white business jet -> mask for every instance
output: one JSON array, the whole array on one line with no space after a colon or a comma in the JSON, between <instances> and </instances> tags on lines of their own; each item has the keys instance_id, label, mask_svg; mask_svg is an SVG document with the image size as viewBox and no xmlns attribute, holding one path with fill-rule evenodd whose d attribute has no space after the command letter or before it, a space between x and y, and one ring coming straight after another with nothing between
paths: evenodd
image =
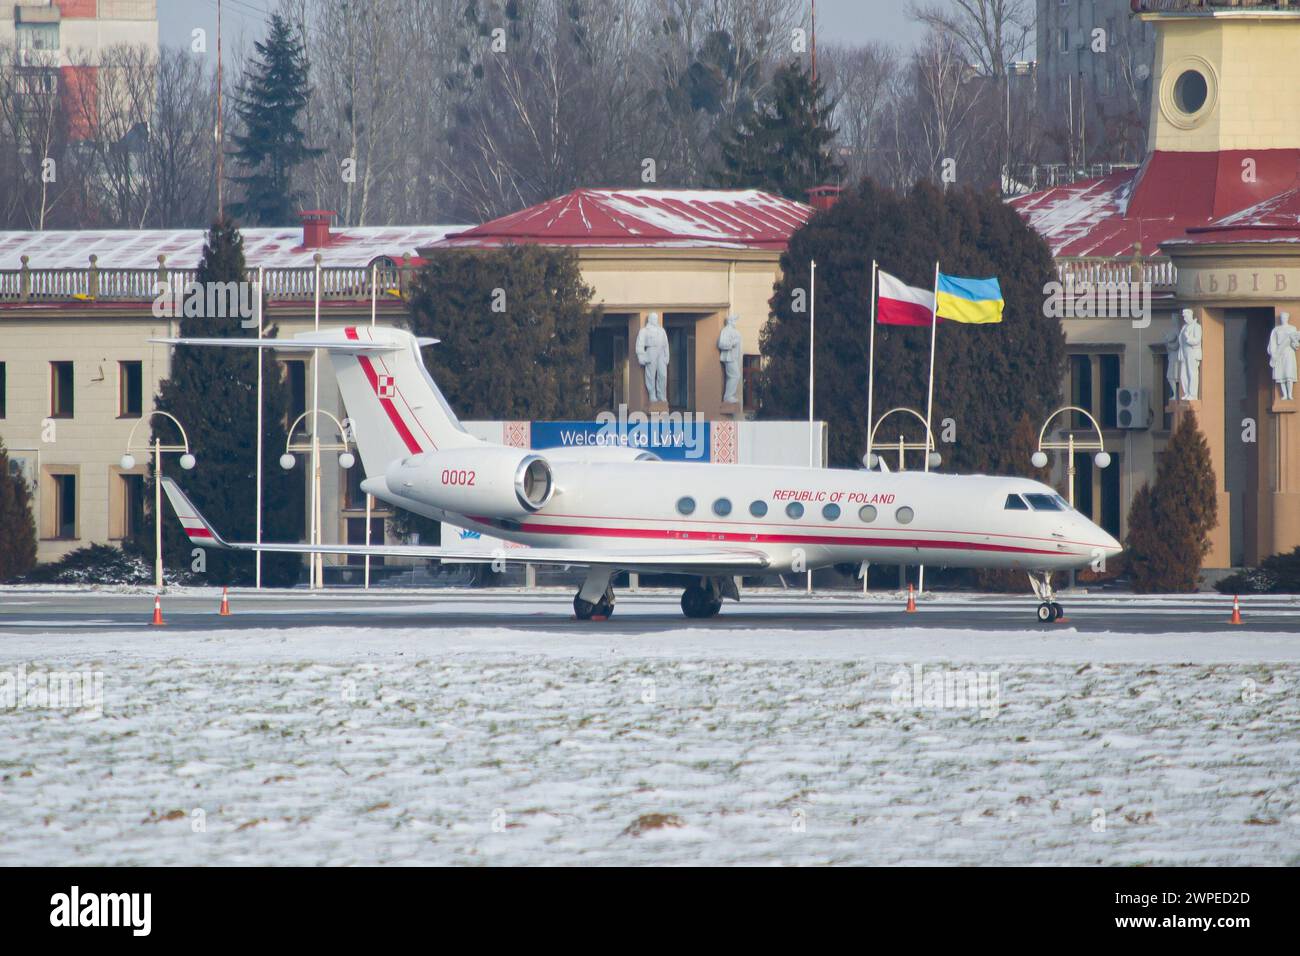
<instances>
[{"instance_id":1,"label":"white business jet","mask_svg":"<svg viewBox=\"0 0 1300 956\"><path fill-rule=\"evenodd\" d=\"M1115 539L1074 510L1049 487L1028 479L901 472L665 462L640 449L603 446L533 451L485 442L466 433L423 364L419 347L435 342L395 329L360 326L300 334L290 339L156 339L164 343L200 346L323 349L331 358L365 472L362 490L380 500L435 519L527 546L504 553L509 562L587 567L586 579L573 601L578 619L606 618L615 606L611 578L617 571L684 574L695 579L680 599L686 617L707 618L718 614L724 597L739 600L736 577L781 574L844 562L1026 570L1039 599L1038 620L1049 623L1063 614L1050 585L1052 572L1097 566L1122 549ZM198 545L251 551L421 557L448 561L482 559L482 553L438 546L244 543L225 542L172 480L163 478L164 488L188 535Z\"/></svg>"}]
</instances>

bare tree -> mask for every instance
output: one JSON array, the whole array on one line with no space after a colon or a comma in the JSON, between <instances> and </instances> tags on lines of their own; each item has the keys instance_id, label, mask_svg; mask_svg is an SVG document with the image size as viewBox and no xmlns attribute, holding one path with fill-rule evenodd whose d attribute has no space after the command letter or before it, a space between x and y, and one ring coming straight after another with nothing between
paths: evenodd
<instances>
[{"instance_id":1,"label":"bare tree","mask_svg":"<svg viewBox=\"0 0 1300 956\"><path fill-rule=\"evenodd\" d=\"M1032 0L950 0L948 4L913 3L910 8L912 15L953 44L957 53L985 75L1003 81L1007 75L1007 63L1023 59L1035 28L1036 19Z\"/></svg>"},{"instance_id":2,"label":"bare tree","mask_svg":"<svg viewBox=\"0 0 1300 956\"><path fill-rule=\"evenodd\" d=\"M845 166L847 182L855 182L867 176L881 178L881 158L877 155L894 100L895 90L894 84L900 67L900 59L895 49L887 45L873 42L860 46L830 45L819 51L819 62L830 100L836 103L835 124L839 131L837 145L838 157Z\"/></svg>"}]
</instances>

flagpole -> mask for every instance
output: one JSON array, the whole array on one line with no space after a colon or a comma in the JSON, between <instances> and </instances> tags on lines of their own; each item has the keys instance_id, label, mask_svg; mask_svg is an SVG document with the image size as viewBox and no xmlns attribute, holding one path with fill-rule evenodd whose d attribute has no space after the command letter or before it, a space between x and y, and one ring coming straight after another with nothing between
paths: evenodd
<instances>
[{"instance_id":1,"label":"flagpole","mask_svg":"<svg viewBox=\"0 0 1300 956\"><path fill-rule=\"evenodd\" d=\"M814 449L815 434L814 413L815 373L815 279L816 265L815 260L810 260L810 285L809 300L810 304L809 357L809 468L814 467L815 460ZM808 593L812 593L812 569L807 568L806 589Z\"/></svg>"},{"instance_id":2,"label":"flagpole","mask_svg":"<svg viewBox=\"0 0 1300 956\"><path fill-rule=\"evenodd\" d=\"M256 467L256 507L255 539L257 544L261 546L263 531L263 395L264 391L263 376L263 352L260 347L257 351ZM259 342L264 338L264 323L262 299L264 292L264 266L259 266L258 271L256 309ZM262 586L262 552L259 548L255 553L255 586L259 591Z\"/></svg>"},{"instance_id":3,"label":"flagpole","mask_svg":"<svg viewBox=\"0 0 1300 956\"><path fill-rule=\"evenodd\" d=\"M930 469L930 451L932 431L932 420L934 385L936 340L937 336L937 300L940 272L940 265L936 260L934 283L934 301L932 307L932 328L926 420L927 435L926 433L924 470L927 474ZM918 572L918 593L924 594L924 565L920 565Z\"/></svg>"},{"instance_id":4,"label":"flagpole","mask_svg":"<svg viewBox=\"0 0 1300 956\"><path fill-rule=\"evenodd\" d=\"M867 422L868 436L866 459L864 463L869 470L872 466L871 462L872 446L872 433L874 426L873 412L874 392L874 369L877 302L877 286L878 264L874 259L872 265L871 290L871 317L869 338L870 346L869 365L868 410Z\"/></svg>"}]
</instances>

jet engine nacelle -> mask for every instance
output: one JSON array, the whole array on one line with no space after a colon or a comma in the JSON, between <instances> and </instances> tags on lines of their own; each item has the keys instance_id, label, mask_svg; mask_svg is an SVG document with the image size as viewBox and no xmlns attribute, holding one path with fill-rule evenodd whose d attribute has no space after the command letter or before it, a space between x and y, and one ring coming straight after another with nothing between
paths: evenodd
<instances>
[{"instance_id":1,"label":"jet engine nacelle","mask_svg":"<svg viewBox=\"0 0 1300 956\"><path fill-rule=\"evenodd\" d=\"M488 446L423 453L392 463L386 474L387 485L396 493L442 510L464 515L498 518L520 518L538 510L548 503L555 490L554 476L549 462L536 453L505 447Z\"/></svg>"}]
</instances>

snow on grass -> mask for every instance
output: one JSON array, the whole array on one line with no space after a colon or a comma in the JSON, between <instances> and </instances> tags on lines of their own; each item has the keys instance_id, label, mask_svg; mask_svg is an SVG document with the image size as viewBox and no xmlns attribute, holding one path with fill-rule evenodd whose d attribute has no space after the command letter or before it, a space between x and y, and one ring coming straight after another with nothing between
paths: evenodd
<instances>
[{"instance_id":1,"label":"snow on grass","mask_svg":"<svg viewBox=\"0 0 1300 956\"><path fill-rule=\"evenodd\" d=\"M1300 864L1300 704L1300 642L1291 634L1081 635L1071 629L987 633L953 630L830 631L678 629L634 635L576 626L562 631L479 628L69 632L65 634L0 633L0 672L90 669L104 674L103 715L23 707L0 710L0 831L13 864L308 864L441 863L540 864L736 863ZM997 695L991 710L949 694L900 700L899 690L936 676L992 680Z\"/></svg>"}]
</instances>

